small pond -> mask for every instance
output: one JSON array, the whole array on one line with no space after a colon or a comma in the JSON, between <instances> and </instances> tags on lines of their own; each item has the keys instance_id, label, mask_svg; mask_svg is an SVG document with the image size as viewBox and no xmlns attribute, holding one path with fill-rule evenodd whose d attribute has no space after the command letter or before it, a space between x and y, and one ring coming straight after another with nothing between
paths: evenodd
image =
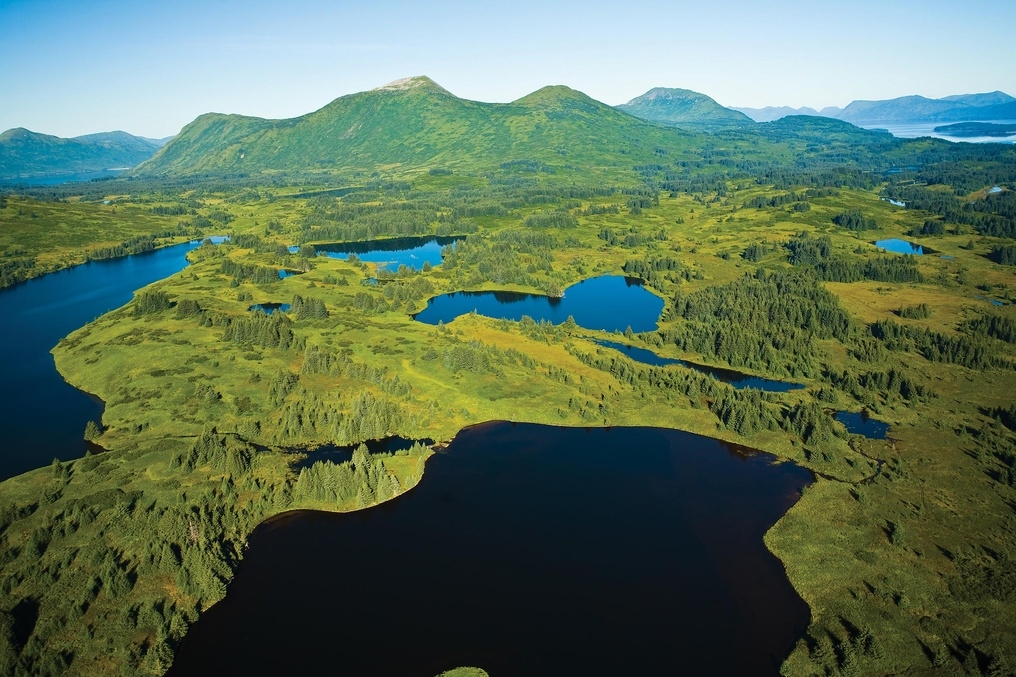
<instances>
[{"instance_id":1,"label":"small pond","mask_svg":"<svg viewBox=\"0 0 1016 677\"><path fill-rule=\"evenodd\" d=\"M997 307L1001 307L1007 305L1005 301L980 295L975 295L974 298L978 300L986 301Z\"/></svg>"},{"instance_id":2,"label":"small pond","mask_svg":"<svg viewBox=\"0 0 1016 677\"><path fill-rule=\"evenodd\" d=\"M420 486L388 503L343 515L307 511L288 513L257 527L224 599L203 614L183 639L169 675L286 674L403 675L430 677L460 665L480 666L492 675L618 675L731 674L774 675L810 620L808 607L795 593L779 560L766 550L762 535L794 504L813 479L811 473L791 463L773 464L774 457L684 432L651 428L570 428L498 422L469 427L429 460Z\"/></svg>"},{"instance_id":3,"label":"small pond","mask_svg":"<svg viewBox=\"0 0 1016 677\"><path fill-rule=\"evenodd\" d=\"M307 454L306 458L296 463L292 467L297 471L302 468L311 466L318 461L328 461L337 464L351 460L353 452L359 445L344 446L330 445L324 445L314 449L301 452ZM371 440L364 442L370 453L392 453L409 449L418 442L425 445L432 445L435 441L430 439L416 440L408 439L397 436L393 436L377 440Z\"/></svg>"},{"instance_id":4,"label":"small pond","mask_svg":"<svg viewBox=\"0 0 1016 677\"><path fill-rule=\"evenodd\" d=\"M418 270L427 262L432 266L440 265L442 261L441 251L444 246L452 245L462 237L445 237L427 236L425 237L405 237L354 242L317 244L313 245L318 254L334 258L346 259L350 254L354 254L362 261L377 264L384 269L394 272L402 265Z\"/></svg>"},{"instance_id":5,"label":"small pond","mask_svg":"<svg viewBox=\"0 0 1016 677\"><path fill-rule=\"evenodd\" d=\"M654 366L679 365L708 375L737 389L750 388L774 392L785 392L806 387L801 384L749 375L733 370L697 364L674 358L667 358L658 355L649 350L606 340L595 340L596 344L622 352L632 360Z\"/></svg>"},{"instance_id":6,"label":"small pond","mask_svg":"<svg viewBox=\"0 0 1016 677\"><path fill-rule=\"evenodd\" d=\"M851 434L862 435L871 439L884 439L889 429L889 424L883 422L870 417L866 409L859 412L838 411L834 414L834 418L845 426L846 430Z\"/></svg>"},{"instance_id":7,"label":"small pond","mask_svg":"<svg viewBox=\"0 0 1016 677\"><path fill-rule=\"evenodd\" d=\"M935 253L934 251L921 245L900 239L894 238L875 241L875 246L886 251L895 253L921 256L919 255Z\"/></svg>"},{"instance_id":8,"label":"small pond","mask_svg":"<svg viewBox=\"0 0 1016 677\"><path fill-rule=\"evenodd\" d=\"M277 272L280 279L286 279L286 278L303 274L303 271L292 270L288 269L281 269Z\"/></svg>"},{"instance_id":9,"label":"small pond","mask_svg":"<svg viewBox=\"0 0 1016 677\"><path fill-rule=\"evenodd\" d=\"M579 326L589 329L609 331L625 331L629 325L634 332L654 331L665 302L644 288L642 279L621 276L601 276L580 282L567 288L563 297L557 298L534 294L498 291L470 292L458 292L429 299L427 308L414 316L416 320L430 324L447 323L462 315L475 311L479 314L490 317L518 321L527 316L537 321L545 320L560 325L571 315Z\"/></svg>"},{"instance_id":10,"label":"small pond","mask_svg":"<svg viewBox=\"0 0 1016 677\"><path fill-rule=\"evenodd\" d=\"M269 302L270 303L253 304L247 309L250 311L259 311L267 314L271 314L277 310L284 312L288 311L290 309L291 305L287 303L283 303Z\"/></svg>"},{"instance_id":11,"label":"small pond","mask_svg":"<svg viewBox=\"0 0 1016 677\"><path fill-rule=\"evenodd\" d=\"M214 244L221 244L230 241L231 237L229 236L208 236L200 240L191 240L189 245L199 245L203 244L206 240Z\"/></svg>"}]
</instances>

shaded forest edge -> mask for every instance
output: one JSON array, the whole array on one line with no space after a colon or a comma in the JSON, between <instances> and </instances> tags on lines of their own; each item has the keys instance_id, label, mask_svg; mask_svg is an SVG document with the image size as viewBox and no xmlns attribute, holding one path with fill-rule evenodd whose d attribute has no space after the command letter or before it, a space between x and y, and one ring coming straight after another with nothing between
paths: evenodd
<instances>
[{"instance_id":1,"label":"shaded forest edge","mask_svg":"<svg viewBox=\"0 0 1016 677\"><path fill-rule=\"evenodd\" d=\"M318 462L294 475L289 466L294 454L254 447L234 437L210 430L195 439L166 439L50 466L8 482L0 529L29 529L26 539L4 540L3 557L5 597L30 581L39 593L0 613L0 666L5 674L58 674L70 669L95 673L163 674L172 662L174 647L201 613L223 597L252 530L267 518L291 510L313 509L341 512L366 508L404 493L419 483L430 449L418 445L394 454L370 454L362 444L354 451L352 460L341 464Z\"/></svg>"}]
</instances>

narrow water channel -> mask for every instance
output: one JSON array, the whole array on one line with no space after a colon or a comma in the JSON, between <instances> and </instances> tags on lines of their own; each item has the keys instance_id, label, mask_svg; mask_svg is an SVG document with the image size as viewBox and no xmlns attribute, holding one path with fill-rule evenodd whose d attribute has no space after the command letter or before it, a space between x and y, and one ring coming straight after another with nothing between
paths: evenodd
<instances>
[{"instance_id":1,"label":"narrow water channel","mask_svg":"<svg viewBox=\"0 0 1016 677\"><path fill-rule=\"evenodd\" d=\"M14 424L6 426L0 460L0 480L49 464L55 458L66 460L82 456L86 450L83 434L86 421L100 419L104 408L101 401L69 385L56 370L50 350L65 336L105 313L129 302L135 290L180 271L187 265L186 253L200 245L197 241L130 256L91 262L39 277L0 291L0 315L3 319L4 331L0 332L0 352L5 358L5 367L0 372L0 390L5 393L5 417Z\"/></svg>"}]
</instances>

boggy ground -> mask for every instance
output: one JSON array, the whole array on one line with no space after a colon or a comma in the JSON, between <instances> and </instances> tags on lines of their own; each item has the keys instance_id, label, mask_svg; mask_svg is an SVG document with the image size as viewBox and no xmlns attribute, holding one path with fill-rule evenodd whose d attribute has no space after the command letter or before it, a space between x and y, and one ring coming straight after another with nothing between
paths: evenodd
<instances>
[{"instance_id":1,"label":"boggy ground","mask_svg":"<svg viewBox=\"0 0 1016 677\"><path fill-rule=\"evenodd\" d=\"M1002 425L1015 383L1011 334L990 329L1013 322L1012 305L998 309L975 296L1011 296L1012 271L984 258L994 240L957 232L920 240L955 260L929 256L853 281L823 280L822 258L793 261L795 235L829 236L827 257L861 263L886 259L868 242L919 227L929 215L893 207L868 190L844 189L801 200L810 207L745 208L749 200L781 193L767 187L730 185L727 192L650 198L637 209L620 193L555 203L571 217L552 216L554 205L516 206L509 214L445 217L423 224L433 232L468 234L467 245L437 268L365 284L375 270L357 262L290 254L275 245L329 240L334 232L307 227L310 208L300 200L220 201L235 235L233 245L197 249L185 271L139 292L134 302L74 332L54 350L58 368L71 383L102 398L107 406L97 441L111 451L5 481L3 593L12 603L3 618L8 664L77 672L164 671L187 624L222 595L249 530L272 514L295 508L350 509L383 501L419 481L425 449L294 474L280 448L352 443L390 434L447 441L464 425L495 419L574 425L651 425L678 428L759 448L813 469L821 477L765 538L812 611L812 625L782 669L789 675L1007 671L1016 654L1012 633L998 620L1016 616L1016 587L1010 559L1014 526L1013 432ZM469 315L437 328L411 320L430 295L464 289L507 289L542 293L597 274L641 274L666 303L659 333L610 337L675 357L806 383L806 390L764 395L735 390L681 367L647 368L592 343L599 334L566 324L513 323ZM827 413L864 407L893 426L886 442L850 437ZM858 233L833 224L832 217L851 208L875 217L879 228ZM297 302L287 315L255 316L246 308L258 302ZM282 267L308 270L283 281L264 273ZM412 196L380 194L374 204L412 203ZM907 328L901 338L871 326L880 321ZM341 210L346 199L329 198L312 209ZM923 304L928 315L911 319L899 311Z\"/></svg>"}]
</instances>

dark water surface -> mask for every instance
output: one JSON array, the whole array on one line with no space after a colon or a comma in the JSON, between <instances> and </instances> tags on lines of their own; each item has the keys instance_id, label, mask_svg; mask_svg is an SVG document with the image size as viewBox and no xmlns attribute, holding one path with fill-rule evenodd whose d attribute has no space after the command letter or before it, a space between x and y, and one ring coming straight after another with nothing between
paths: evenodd
<instances>
[{"instance_id":1,"label":"dark water surface","mask_svg":"<svg viewBox=\"0 0 1016 677\"><path fill-rule=\"evenodd\" d=\"M259 311L268 314L273 314L277 309L284 313L290 309L291 304L278 302L268 302L264 303L251 305L248 309L250 311Z\"/></svg>"},{"instance_id":2,"label":"dark water surface","mask_svg":"<svg viewBox=\"0 0 1016 677\"><path fill-rule=\"evenodd\" d=\"M838 411L834 414L834 418L845 426L846 430L850 433L864 436L873 439L884 439L889 429L889 424L870 417L866 409L859 412Z\"/></svg>"},{"instance_id":3,"label":"dark water surface","mask_svg":"<svg viewBox=\"0 0 1016 677\"><path fill-rule=\"evenodd\" d=\"M609 331L625 331L629 325L634 332L655 331L665 301L645 289L641 279L621 276L600 276L580 282L567 288L563 298L555 298L542 295L505 291L459 292L438 296L429 300L427 308L415 315L414 319L430 324L447 323L474 310L483 316L519 321L526 315L537 321L546 320L554 324L564 323L570 315L583 328Z\"/></svg>"},{"instance_id":4,"label":"dark water surface","mask_svg":"<svg viewBox=\"0 0 1016 677\"><path fill-rule=\"evenodd\" d=\"M606 340L594 340L597 344L623 353L632 360L653 366L679 365L708 375L720 381L731 385L736 389L751 388L774 392L786 392L798 389L803 389L805 385L795 383L765 378L746 374L733 370L696 364L679 359L663 357L649 350Z\"/></svg>"},{"instance_id":5,"label":"dark water surface","mask_svg":"<svg viewBox=\"0 0 1016 677\"><path fill-rule=\"evenodd\" d=\"M0 291L0 309L4 330L0 334L0 352L5 358L5 367L0 373L0 389L4 394L5 434L0 453L0 480L50 463L54 457L65 460L81 457L87 448L82 434L87 420L100 420L103 409L101 401L68 385L56 370L50 350L65 336L105 313L130 301L135 290L179 271L187 265L186 252L200 245L197 241L137 255L88 263L33 279Z\"/></svg>"},{"instance_id":6,"label":"dark water surface","mask_svg":"<svg viewBox=\"0 0 1016 677\"><path fill-rule=\"evenodd\" d=\"M774 465L766 454L747 455L718 441L678 431L651 428L571 429L526 424L489 423L462 431L447 449L429 460L420 485L394 501L357 513L294 512L262 524L250 538L249 548L225 599L210 609L185 636L170 675L277 674L398 675L429 677L459 665L481 666L492 675L580 675L773 674L809 621L808 607L793 591L778 560L763 547L762 535L793 504L812 479L810 472L791 464Z\"/></svg>"},{"instance_id":7,"label":"dark water surface","mask_svg":"<svg viewBox=\"0 0 1016 677\"><path fill-rule=\"evenodd\" d=\"M307 457L301 461L292 464L293 469L298 472L301 468L313 466L317 461L328 461L337 464L351 460L353 452L360 444L343 446L335 445L323 445L312 450L306 451ZM408 439L398 436L392 436L377 440L368 440L363 443L371 454L384 453L392 453L412 448L417 443L425 445L432 445L435 441L431 439L416 440Z\"/></svg>"},{"instance_id":8,"label":"dark water surface","mask_svg":"<svg viewBox=\"0 0 1016 677\"><path fill-rule=\"evenodd\" d=\"M330 257L345 259L350 254L354 254L362 261L381 264L383 268L395 272L401 264L419 271L426 262L433 266L441 265L443 259L441 253L442 248L464 238L461 237L447 237L423 236L380 239L358 242L332 243L314 245L316 252Z\"/></svg>"}]
</instances>

